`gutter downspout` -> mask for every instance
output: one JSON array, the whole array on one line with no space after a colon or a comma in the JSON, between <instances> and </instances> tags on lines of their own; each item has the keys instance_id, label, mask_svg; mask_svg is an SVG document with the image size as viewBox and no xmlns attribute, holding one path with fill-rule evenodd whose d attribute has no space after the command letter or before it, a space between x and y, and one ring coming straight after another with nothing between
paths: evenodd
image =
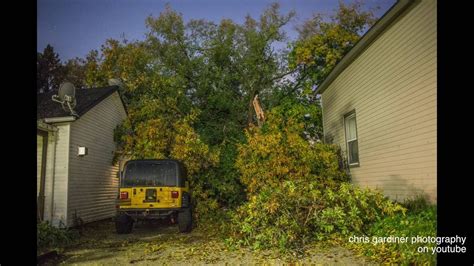
<instances>
[{"instance_id":1,"label":"gutter downspout","mask_svg":"<svg viewBox=\"0 0 474 266\"><path fill-rule=\"evenodd\" d=\"M52 184L51 197L51 201L50 218L51 224L53 224L54 212L54 201L55 173L56 164L55 162L56 158L56 154L57 140L58 129L56 127L56 130L52 132L53 138L50 138L54 141L54 145L52 157Z\"/></svg>"}]
</instances>

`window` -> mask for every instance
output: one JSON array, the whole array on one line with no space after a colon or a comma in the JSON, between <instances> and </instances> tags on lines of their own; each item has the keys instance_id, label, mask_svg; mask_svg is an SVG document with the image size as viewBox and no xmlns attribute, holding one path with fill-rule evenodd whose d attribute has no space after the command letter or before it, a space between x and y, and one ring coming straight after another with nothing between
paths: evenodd
<instances>
[{"instance_id":1,"label":"window","mask_svg":"<svg viewBox=\"0 0 474 266\"><path fill-rule=\"evenodd\" d=\"M345 133L346 143L348 158L348 162L350 166L353 165L358 165L359 163L358 140L357 135L356 116L354 111L345 116L344 119Z\"/></svg>"},{"instance_id":2,"label":"window","mask_svg":"<svg viewBox=\"0 0 474 266\"><path fill-rule=\"evenodd\" d=\"M177 167L176 163L170 162L157 162L138 161L134 162L131 162L126 165L124 173L123 182L123 187L142 186L166 186L173 187L177 185Z\"/></svg>"}]
</instances>

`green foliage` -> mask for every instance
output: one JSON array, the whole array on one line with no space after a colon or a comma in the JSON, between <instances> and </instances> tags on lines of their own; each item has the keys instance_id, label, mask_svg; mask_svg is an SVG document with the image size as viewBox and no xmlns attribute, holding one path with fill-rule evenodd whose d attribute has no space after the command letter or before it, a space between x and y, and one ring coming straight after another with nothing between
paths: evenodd
<instances>
[{"instance_id":1,"label":"green foliage","mask_svg":"<svg viewBox=\"0 0 474 266\"><path fill-rule=\"evenodd\" d=\"M212 217L214 212L221 207L238 206L246 197L235 163L238 154L237 145L244 140L243 130L253 118L253 109L251 102L255 94L265 90L271 91L276 75L283 70L280 59L271 47L274 42L283 41L285 37L281 28L293 17L293 13L281 15L277 4L273 4L256 20L248 16L242 26L226 18L218 24L203 20L191 20L185 24L181 14L168 7L157 17L150 16L145 20L148 31L145 41L132 42L109 40L102 46L100 51L91 51L86 62L87 84L104 85L108 78L119 78L125 83L121 91L128 106L129 120L116 128L115 135L120 151L135 158L172 158L182 160L188 168L195 204L195 215L200 219L207 216Z\"/></svg>"},{"instance_id":2,"label":"green foliage","mask_svg":"<svg viewBox=\"0 0 474 266\"><path fill-rule=\"evenodd\" d=\"M437 210L436 206L428 206L423 209L420 209L416 212L408 212L407 215L399 214L388 216L381 220L373 224L367 232L368 237L407 236L409 240L411 237L422 236L436 236L437 230ZM436 264L436 254L429 253L418 253L417 248L423 246L430 248L436 246L436 244L414 243L383 243L375 245L371 243L348 243L342 240L342 243L346 243L349 247L361 254L367 256L380 263L388 264L409 265L432 265Z\"/></svg>"},{"instance_id":3,"label":"green foliage","mask_svg":"<svg viewBox=\"0 0 474 266\"><path fill-rule=\"evenodd\" d=\"M81 58L76 57L76 58L68 60L63 66L64 72L64 81L67 81L73 83L76 88L81 89L86 87L85 80L85 67L86 61Z\"/></svg>"},{"instance_id":4,"label":"green foliage","mask_svg":"<svg viewBox=\"0 0 474 266\"><path fill-rule=\"evenodd\" d=\"M347 180L347 175L339 169L339 165L335 146L320 144L315 145L305 139L304 134L305 123L298 122L300 114L298 111L293 112L289 112L285 115L278 110L272 111L268 115L267 120L262 128L252 127L246 132L247 139L247 143L239 145L239 155L236 161L236 166L239 170L241 174L241 181L246 186L249 193L254 193L264 187L274 188L280 186L284 180L301 181L321 180L321 182L332 183L338 181Z\"/></svg>"},{"instance_id":5,"label":"green foliage","mask_svg":"<svg viewBox=\"0 0 474 266\"><path fill-rule=\"evenodd\" d=\"M426 209L430 207L431 205L428 200L426 195L420 194L417 195L411 198L405 199L402 203L403 206L408 209L409 212L415 213L426 210Z\"/></svg>"},{"instance_id":6,"label":"green foliage","mask_svg":"<svg viewBox=\"0 0 474 266\"><path fill-rule=\"evenodd\" d=\"M384 217L398 213L403 213L405 209L399 205L386 198L379 192L355 187L348 183L342 183L329 188L316 181L310 182L298 182L286 181L276 188L265 188L249 198L249 202L239 207L233 217L231 242L251 246L255 248L263 248L276 247L284 251L302 248L304 244L316 240L327 240L335 236L348 236L352 234L361 234L369 229L370 224L380 220Z\"/></svg>"},{"instance_id":7,"label":"green foliage","mask_svg":"<svg viewBox=\"0 0 474 266\"><path fill-rule=\"evenodd\" d=\"M224 206L232 208L237 206L245 200L245 192L244 187L239 179L240 177L238 169L234 165L236 157L238 153L236 145L233 143L224 143L219 146L220 153L219 166L211 169L206 176L207 184L206 188L212 198L216 199L220 206Z\"/></svg>"},{"instance_id":8,"label":"green foliage","mask_svg":"<svg viewBox=\"0 0 474 266\"><path fill-rule=\"evenodd\" d=\"M284 117L279 109L271 111L263 128L252 128L246 133L247 142L240 145L236 165L241 175L241 181L245 185L248 195L248 201L237 209L232 219L232 236L228 241L229 243L249 245L255 248L277 247L283 250L290 248L299 248L310 241L328 239L332 234L345 235L364 232L370 224L381 219L385 216L406 211L403 207L386 198L379 192L355 187L346 182L348 178L345 172L340 168L337 150L334 146L320 143L312 143L304 138L304 119L298 118L302 115L297 106L293 111L289 110Z\"/></svg>"},{"instance_id":9,"label":"green foliage","mask_svg":"<svg viewBox=\"0 0 474 266\"><path fill-rule=\"evenodd\" d=\"M63 69L58 54L54 51L54 47L48 44L45 48L42 53L37 53L37 64L36 62L37 70L37 93L41 93L50 91L54 91L58 90L59 86L62 81L63 77Z\"/></svg>"},{"instance_id":10,"label":"green foliage","mask_svg":"<svg viewBox=\"0 0 474 266\"><path fill-rule=\"evenodd\" d=\"M37 224L37 246L39 249L48 248L53 248L63 246L72 243L78 236L77 232L69 230L65 228L61 227L56 227L52 226L49 222L41 222Z\"/></svg>"},{"instance_id":11,"label":"green foliage","mask_svg":"<svg viewBox=\"0 0 474 266\"><path fill-rule=\"evenodd\" d=\"M339 61L355 44L366 29L367 30L375 21L372 11L362 11L362 2L356 2L346 5L340 0L339 8L336 12L329 20L325 19L323 15L317 14L311 19L306 21L299 29L300 34L299 39L295 44L289 58L290 67L300 69L298 78L304 87L320 84Z\"/></svg>"},{"instance_id":12,"label":"green foliage","mask_svg":"<svg viewBox=\"0 0 474 266\"><path fill-rule=\"evenodd\" d=\"M328 188L323 191L326 208L322 210L320 220L316 221L316 225L320 228L322 232L329 233L338 233L341 235L347 235L350 233L358 233L365 232L370 224L379 220L386 216L391 216L399 213L403 214L407 211L403 206L385 197L381 191L372 190L368 188L364 189L356 187L348 183L342 183L335 189ZM325 235L321 234L316 236L320 239L325 238Z\"/></svg>"},{"instance_id":13,"label":"green foliage","mask_svg":"<svg viewBox=\"0 0 474 266\"><path fill-rule=\"evenodd\" d=\"M322 139L323 134L322 123L322 116L321 107L319 101L315 102L287 97L280 101L278 105L272 108L272 112L283 118L288 118L290 117L296 121L294 122L303 124L303 134L306 139L312 141L316 141Z\"/></svg>"},{"instance_id":14,"label":"green foliage","mask_svg":"<svg viewBox=\"0 0 474 266\"><path fill-rule=\"evenodd\" d=\"M100 72L100 64L101 59L98 51L96 50L92 50L87 54L86 58L85 71L85 83L86 83L88 87L95 87L104 86L106 85L106 81L105 76L104 74Z\"/></svg>"}]
</instances>

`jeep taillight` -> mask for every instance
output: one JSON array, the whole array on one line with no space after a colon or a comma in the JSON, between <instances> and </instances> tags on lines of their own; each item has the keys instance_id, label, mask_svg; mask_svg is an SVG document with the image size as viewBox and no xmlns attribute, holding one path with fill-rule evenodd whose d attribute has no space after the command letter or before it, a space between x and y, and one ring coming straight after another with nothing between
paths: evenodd
<instances>
[{"instance_id":1,"label":"jeep taillight","mask_svg":"<svg viewBox=\"0 0 474 266\"><path fill-rule=\"evenodd\" d=\"M171 191L171 197L174 198L178 198L179 196L179 191Z\"/></svg>"},{"instance_id":2,"label":"jeep taillight","mask_svg":"<svg viewBox=\"0 0 474 266\"><path fill-rule=\"evenodd\" d=\"M127 191L124 191L120 192L120 199L128 199L128 192Z\"/></svg>"}]
</instances>

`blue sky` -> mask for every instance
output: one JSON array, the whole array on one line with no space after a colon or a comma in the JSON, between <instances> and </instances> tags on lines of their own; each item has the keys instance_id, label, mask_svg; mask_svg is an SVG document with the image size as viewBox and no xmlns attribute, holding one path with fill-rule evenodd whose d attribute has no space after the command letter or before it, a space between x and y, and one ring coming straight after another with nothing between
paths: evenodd
<instances>
[{"instance_id":1,"label":"blue sky","mask_svg":"<svg viewBox=\"0 0 474 266\"><path fill-rule=\"evenodd\" d=\"M224 18L229 18L240 24L248 13L256 19L268 5L276 1L272 0L178 0L171 1L153 0L37 0L37 50L41 52L48 43L52 45L63 61L76 57L84 57L91 49L99 49L106 39L111 38L119 39L123 33L128 40L143 39L146 31L145 20L148 15L158 16L168 2L171 7L181 13L186 21L193 19L205 19L217 22ZM281 11L285 13L295 9L298 17L292 24L285 28L290 38L294 39L297 35L294 26L300 24L314 13L331 13L338 5L338 0L280 0ZM375 14L380 17L394 4L396 0L365 0L366 8L381 7ZM345 0L346 3L351 1Z\"/></svg>"}]
</instances>

